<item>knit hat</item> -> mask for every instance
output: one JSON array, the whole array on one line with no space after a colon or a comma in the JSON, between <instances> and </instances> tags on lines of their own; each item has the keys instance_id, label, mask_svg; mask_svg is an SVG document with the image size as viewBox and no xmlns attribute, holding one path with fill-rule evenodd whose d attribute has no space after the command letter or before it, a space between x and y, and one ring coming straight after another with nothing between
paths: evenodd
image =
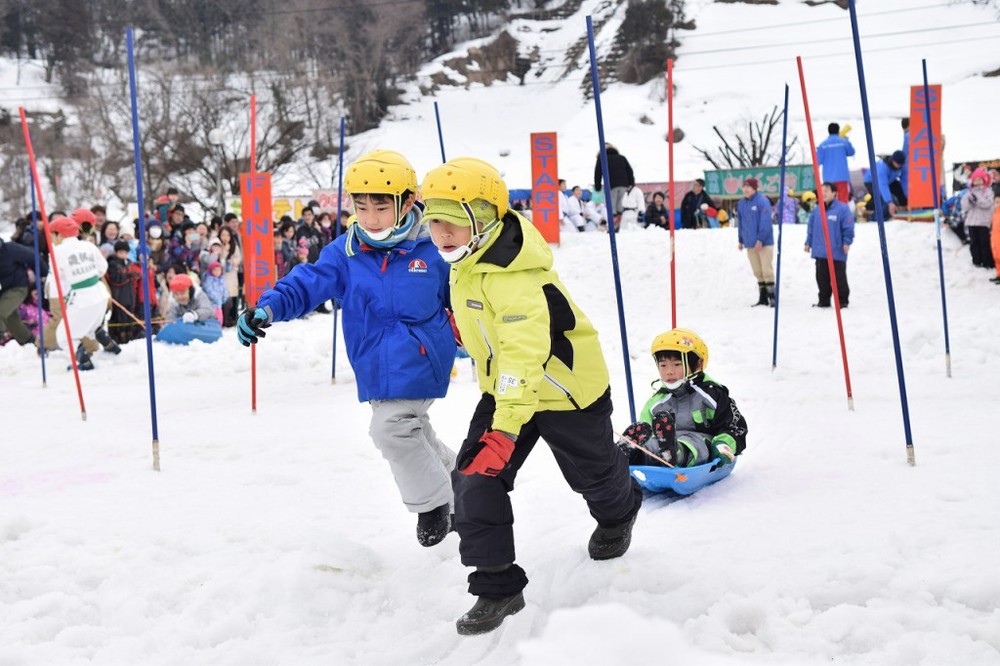
<instances>
[{"instance_id":1,"label":"knit hat","mask_svg":"<svg viewBox=\"0 0 1000 666\"><path fill-rule=\"evenodd\" d=\"M749 177L744 180L743 184L749 186L755 190L759 190L759 183L757 179L753 177Z\"/></svg>"},{"instance_id":2,"label":"knit hat","mask_svg":"<svg viewBox=\"0 0 1000 666\"><path fill-rule=\"evenodd\" d=\"M899 165L905 164L906 160L906 154L901 150L897 150L892 153L890 160Z\"/></svg>"},{"instance_id":3,"label":"knit hat","mask_svg":"<svg viewBox=\"0 0 1000 666\"><path fill-rule=\"evenodd\" d=\"M217 261L212 261L208 266L208 271L210 275L214 269L217 268L222 268L222 264L221 263Z\"/></svg>"},{"instance_id":4,"label":"knit hat","mask_svg":"<svg viewBox=\"0 0 1000 666\"><path fill-rule=\"evenodd\" d=\"M992 179L988 172L982 167L977 167L972 173L969 179L970 186L978 177L983 179L984 186L989 187L991 184Z\"/></svg>"}]
</instances>

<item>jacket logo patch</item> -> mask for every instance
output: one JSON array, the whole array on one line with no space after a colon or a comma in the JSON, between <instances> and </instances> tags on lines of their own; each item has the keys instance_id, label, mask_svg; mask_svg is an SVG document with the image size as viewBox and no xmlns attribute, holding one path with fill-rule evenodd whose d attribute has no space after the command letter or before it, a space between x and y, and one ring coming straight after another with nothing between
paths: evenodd
<instances>
[{"instance_id":1,"label":"jacket logo patch","mask_svg":"<svg viewBox=\"0 0 1000 666\"><path fill-rule=\"evenodd\" d=\"M505 323L509 323L528 319L527 316L522 314L523 315L504 315L501 320Z\"/></svg>"},{"instance_id":2,"label":"jacket logo patch","mask_svg":"<svg viewBox=\"0 0 1000 666\"><path fill-rule=\"evenodd\" d=\"M478 301L467 299L466 304L468 308L482 311L484 309L482 303Z\"/></svg>"},{"instance_id":3,"label":"jacket logo patch","mask_svg":"<svg viewBox=\"0 0 1000 666\"><path fill-rule=\"evenodd\" d=\"M414 259L408 263L408 272L413 273L427 273L427 264L423 260L419 259Z\"/></svg>"}]
</instances>

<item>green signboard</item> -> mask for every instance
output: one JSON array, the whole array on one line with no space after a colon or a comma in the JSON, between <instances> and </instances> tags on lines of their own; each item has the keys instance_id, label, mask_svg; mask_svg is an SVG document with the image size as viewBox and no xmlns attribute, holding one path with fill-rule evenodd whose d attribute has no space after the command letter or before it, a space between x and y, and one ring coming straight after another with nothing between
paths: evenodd
<instances>
[{"instance_id":1,"label":"green signboard","mask_svg":"<svg viewBox=\"0 0 1000 666\"><path fill-rule=\"evenodd\" d=\"M770 197L777 197L779 193L780 175L780 167L757 167L745 169L734 169L705 171L706 190L711 197L742 197L742 184L747 177L755 177L759 183L758 191ZM786 167L785 184L795 192L814 191L816 187L812 165L799 165Z\"/></svg>"}]
</instances>

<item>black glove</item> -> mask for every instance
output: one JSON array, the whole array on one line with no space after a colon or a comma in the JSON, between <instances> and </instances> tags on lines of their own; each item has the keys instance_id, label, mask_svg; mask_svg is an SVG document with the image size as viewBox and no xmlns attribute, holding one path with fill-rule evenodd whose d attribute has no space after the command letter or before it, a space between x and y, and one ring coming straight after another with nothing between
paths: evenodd
<instances>
[{"instance_id":1,"label":"black glove","mask_svg":"<svg viewBox=\"0 0 1000 666\"><path fill-rule=\"evenodd\" d=\"M660 413L653 417L651 428L652 433L661 443L666 444L672 442L674 438L674 428L671 417L669 413Z\"/></svg>"},{"instance_id":2,"label":"black glove","mask_svg":"<svg viewBox=\"0 0 1000 666\"><path fill-rule=\"evenodd\" d=\"M624 454L629 455L629 450L634 446L642 446L652 437L653 433L652 428L648 423L642 422L637 422L628 426L622 433L622 438L617 444L619 448Z\"/></svg>"}]
</instances>

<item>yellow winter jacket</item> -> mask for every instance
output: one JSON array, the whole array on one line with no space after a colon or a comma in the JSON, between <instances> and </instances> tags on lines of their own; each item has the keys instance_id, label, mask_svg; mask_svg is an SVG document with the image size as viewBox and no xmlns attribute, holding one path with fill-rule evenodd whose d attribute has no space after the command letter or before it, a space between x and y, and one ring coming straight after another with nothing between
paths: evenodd
<instances>
[{"instance_id":1,"label":"yellow winter jacket","mask_svg":"<svg viewBox=\"0 0 1000 666\"><path fill-rule=\"evenodd\" d=\"M552 267L553 255L546 242L530 221L513 212L507 212L498 233L492 233L485 246L452 268L450 276L452 306L465 348L476 363L480 388L497 399L491 428L515 434L538 411L562 411L586 408L605 393L609 385L609 376L596 331L591 323L574 303Z\"/></svg>"}]
</instances>

